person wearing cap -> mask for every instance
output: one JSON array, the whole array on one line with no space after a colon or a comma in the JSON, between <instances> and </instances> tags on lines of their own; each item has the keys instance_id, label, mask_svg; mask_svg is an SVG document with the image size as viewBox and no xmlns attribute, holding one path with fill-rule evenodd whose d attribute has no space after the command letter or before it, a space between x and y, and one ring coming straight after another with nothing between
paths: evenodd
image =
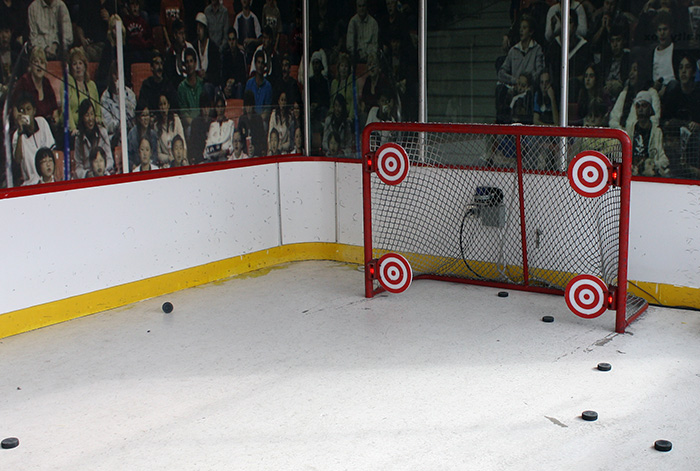
<instances>
[{"instance_id":1,"label":"person wearing cap","mask_svg":"<svg viewBox=\"0 0 700 471\"><path fill-rule=\"evenodd\" d=\"M221 58L218 46L209 38L208 21L206 16L203 12L199 12L196 16L197 38L195 48L199 64L198 74L207 83L216 87L220 85L221 69Z\"/></svg>"},{"instance_id":2,"label":"person wearing cap","mask_svg":"<svg viewBox=\"0 0 700 471\"><path fill-rule=\"evenodd\" d=\"M211 0L208 6L204 9L204 13L206 16L210 40L215 43L220 51L226 44L226 37L229 26L229 13L227 9L223 4L222 0Z\"/></svg>"},{"instance_id":3,"label":"person wearing cap","mask_svg":"<svg viewBox=\"0 0 700 471\"><path fill-rule=\"evenodd\" d=\"M629 125L626 130L631 138L633 154L632 169L632 174L650 177L665 177L669 175L669 161L664 151L663 144L663 132L656 122L651 120L654 111L652 105L652 97L649 90L641 90L636 96L634 102L637 118L636 123Z\"/></svg>"}]
</instances>

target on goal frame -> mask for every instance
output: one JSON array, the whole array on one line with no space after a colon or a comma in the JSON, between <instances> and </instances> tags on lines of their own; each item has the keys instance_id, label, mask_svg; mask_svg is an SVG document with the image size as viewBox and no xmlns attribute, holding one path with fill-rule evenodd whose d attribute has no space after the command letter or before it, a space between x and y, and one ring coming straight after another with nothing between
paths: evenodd
<instances>
[{"instance_id":1,"label":"target on goal frame","mask_svg":"<svg viewBox=\"0 0 700 471\"><path fill-rule=\"evenodd\" d=\"M583 196L593 198L598 197L607 192L614 177L615 172L611 162L605 155L597 151L589 150L580 153L574 157L569 165L567 173L571 187L579 194Z\"/></svg>"},{"instance_id":2,"label":"target on goal frame","mask_svg":"<svg viewBox=\"0 0 700 471\"><path fill-rule=\"evenodd\" d=\"M573 278L568 284L565 291L565 299L568 307L573 313L582 318L591 319L599 316L608 309L608 303L610 294L607 285L600 278L590 275L580 275Z\"/></svg>"}]
</instances>

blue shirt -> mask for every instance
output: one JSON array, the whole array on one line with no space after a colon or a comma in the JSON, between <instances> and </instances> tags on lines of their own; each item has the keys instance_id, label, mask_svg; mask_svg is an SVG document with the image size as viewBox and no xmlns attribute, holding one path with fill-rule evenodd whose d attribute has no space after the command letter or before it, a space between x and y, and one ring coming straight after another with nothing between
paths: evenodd
<instances>
[{"instance_id":1,"label":"blue shirt","mask_svg":"<svg viewBox=\"0 0 700 471\"><path fill-rule=\"evenodd\" d=\"M258 114L263 114L264 107L272 105L272 86L268 80L264 79L262 84L259 88L253 76L247 82L245 90L249 90L253 91L255 98L255 109Z\"/></svg>"}]
</instances>

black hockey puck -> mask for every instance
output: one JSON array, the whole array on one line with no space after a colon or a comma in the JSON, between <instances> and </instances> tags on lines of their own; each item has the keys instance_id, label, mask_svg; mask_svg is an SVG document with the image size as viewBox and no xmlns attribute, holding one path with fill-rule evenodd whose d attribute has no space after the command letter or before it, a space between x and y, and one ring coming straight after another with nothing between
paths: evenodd
<instances>
[{"instance_id":1,"label":"black hockey puck","mask_svg":"<svg viewBox=\"0 0 700 471\"><path fill-rule=\"evenodd\" d=\"M600 363L597 365L597 369L601 371L610 371L612 367L613 366L609 363L606 363L602 362L604 363Z\"/></svg>"},{"instance_id":2,"label":"black hockey puck","mask_svg":"<svg viewBox=\"0 0 700 471\"><path fill-rule=\"evenodd\" d=\"M0 445L3 449L9 449L17 447L19 445L19 441L18 438L12 437L3 439Z\"/></svg>"},{"instance_id":3,"label":"black hockey puck","mask_svg":"<svg viewBox=\"0 0 700 471\"><path fill-rule=\"evenodd\" d=\"M163 312L167 313L171 313L173 310L173 305L169 302L165 302L164 304L163 302L162 308Z\"/></svg>"},{"instance_id":4,"label":"black hockey puck","mask_svg":"<svg viewBox=\"0 0 700 471\"><path fill-rule=\"evenodd\" d=\"M598 418L598 413L594 411L589 410L582 412L581 416L583 420L590 421L596 421Z\"/></svg>"},{"instance_id":5,"label":"black hockey puck","mask_svg":"<svg viewBox=\"0 0 700 471\"><path fill-rule=\"evenodd\" d=\"M509 293L505 291L502 291L498 293L498 297L500 297L504 298L509 296Z\"/></svg>"},{"instance_id":6,"label":"black hockey puck","mask_svg":"<svg viewBox=\"0 0 700 471\"><path fill-rule=\"evenodd\" d=\"M554 321L554 317L552 316L547 315L542 317L542 322L549 323L555 322Z\"/></svg>"},{"instance_id":7,"label":"black hockey puck","mask_svg":"<svg viewBox=\"0 0 700 471\"><path fill-rule=\"evenodd\" d=\"M654 448L659 451L666 452L671 450L672 448L672 444L670 441L666 440L657 440L654 445Z\"/></svg>"}]
</instances>

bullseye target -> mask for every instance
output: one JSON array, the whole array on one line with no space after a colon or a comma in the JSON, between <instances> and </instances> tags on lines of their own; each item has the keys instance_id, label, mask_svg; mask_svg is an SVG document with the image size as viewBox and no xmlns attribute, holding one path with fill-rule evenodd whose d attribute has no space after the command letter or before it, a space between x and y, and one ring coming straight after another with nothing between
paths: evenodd
<instances>
[{"instance_id":1,"label":"bullseye target","mask_svg":"<svg viewBox=\"0 0 700 471\"><path fill-rule=\"evenodd\" d=\"M407 259L401 255L394 253L388 253L380 258L378 264L378 279L381 286L387 291L394 293L400 293L408 289L412 281L413 276L412 269Z\"/></svg>"},{"instance_id":2,"label":"bullseye target","mask_svg":"<svg viewBox=\"0 0 700 471\"><path fill-rule=\"evenodd\" d=\"M610 169L612 165L609 159L602 153L590 150L579 153L571 162L568 169L568 176L570 184L577 193L583 196L592 198L601 196L607 191L610 185Z\"/></svg>"},{"instance_id":3,"label":"bullseye target","mask_svg":"<svg viewBox=\"0 0 700 471\"><path fill-rule=\"evenodd\" d=\"M394 143L388 143L381 146L376 153L376 173L383 182L389 185L396 185L402 182L408 174L410 165L408 155L403 147Z\"/></svg>"},{"instance_id":4,"label":"bullseye target","mask_svg":"<svg viewBox=\"0 0 700 471\"><path fill-rule=\"evenodd\" d=\"M565 291L565 298L567 305L572 312L578 316L583 318L590 319L600 316L607 308L607 301L608 289L605 283L599 278L589 275L579 275L571 280L568 284Z\"/></svg>"}]
</instances>

